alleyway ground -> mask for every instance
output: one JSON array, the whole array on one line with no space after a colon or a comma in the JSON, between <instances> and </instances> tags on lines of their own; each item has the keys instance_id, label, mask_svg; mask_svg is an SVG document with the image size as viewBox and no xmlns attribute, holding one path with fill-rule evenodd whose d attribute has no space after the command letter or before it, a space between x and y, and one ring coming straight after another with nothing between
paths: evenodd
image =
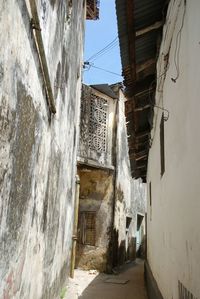
<instances>
[{"instance_id":1,"label":"alleyway ground","mask_svg":"<svg viewBox=\"0 0 200 299\"><path fill-rule=\"evenodd\" d=\"M126 265L121 269L119 274L115 275L111 275L95 273L91 274L91 271L75 270L75 278L70 280L68 285L65 299L148 299L144 282L144 266L143 261L139 260L135 260L137 261ZM128 282L124 284L110 283L106 282L106 280L111 278L117 281L122 282L128 280Z\"/></svg>"}]
</instances>

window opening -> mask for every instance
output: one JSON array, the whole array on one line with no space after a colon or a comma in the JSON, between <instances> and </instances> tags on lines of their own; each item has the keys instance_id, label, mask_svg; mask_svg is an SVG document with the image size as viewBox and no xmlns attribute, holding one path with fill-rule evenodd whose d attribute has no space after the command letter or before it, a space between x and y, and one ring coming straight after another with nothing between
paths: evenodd
<instances>
[{"instance_id":1,"label":"window opening","mask_svg":"<svg viewBox=\"0 0 200 299\"><path fill-rule=\"evenodd\" d=\"M96 232L96 212L81 212L81 221L80 225L81 233L81 243L85 245L88 245L95 246Z\"/></svg>"},{"instance_id":2,"label":"window opening","mask_svg":"<svg viewBox=\"0 0 200 299\"><path fill-rule=\"evenodd\" d=\"M162 177L165 171L165 156L164 141L164 113L162 113L162 115L160 125L160 151L161 167L161 177Z\"/></svg>"}]
</instances>

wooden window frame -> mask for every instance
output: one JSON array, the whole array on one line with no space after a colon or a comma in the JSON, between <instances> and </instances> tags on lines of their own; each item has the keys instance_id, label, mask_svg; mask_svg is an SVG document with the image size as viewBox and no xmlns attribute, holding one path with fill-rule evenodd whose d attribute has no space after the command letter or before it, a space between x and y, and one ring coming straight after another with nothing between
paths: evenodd
<instances>
[{"instance_id":1,"label":"wooden window frame","mask_svg":"<svg viewBox=\"0 0 200 299\"><path fill-rule=\"evenodd\" d=\"M96 242L96 212L92 211L82 211L80 214L80 220L81 218L80 225L80 233L81 231L80 240L81 244L86 245L95 246ZM92 219L89 219L90 218Z\"/></svg>"}]
</instances>

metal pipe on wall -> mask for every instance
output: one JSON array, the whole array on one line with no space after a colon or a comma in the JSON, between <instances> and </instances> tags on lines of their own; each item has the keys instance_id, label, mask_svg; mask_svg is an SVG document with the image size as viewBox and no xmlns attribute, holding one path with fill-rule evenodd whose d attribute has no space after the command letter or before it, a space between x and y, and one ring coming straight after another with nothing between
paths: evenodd
<instances>
[{"instance_id":1,"label":"metal pipe on wall","mask_svg":"<svg viewBox=\"0 0 200 299\"><path fill-rule=\"evenodd\" d=\"M76 255L76 251L77 235L78 222L79 206L79 202L80 184L80 179L78 175L76 175L76 185L75 196L74 213L74 221L73 228L72 245L71 258L71 262L70 277L73 278L74 278L75 259Z\"/></svg>"},{"instance_id":2,"label":"metal pipe on wall","mask_svg":"<svg viewBox=\"0 0 200 299\"><path fill-rule=\"evenodd\" d=\"M51 112L55 114L56 113L56 109L52 90L51 85L47 62L42 37L39 19L37 8L35 0L29 0L31 11L32 16L31 23L32 28L35 32L34 36L35 38L36 46L38 53L39 58L43 76L48 102L49 108Z\"/></svg>"}]
</instances>

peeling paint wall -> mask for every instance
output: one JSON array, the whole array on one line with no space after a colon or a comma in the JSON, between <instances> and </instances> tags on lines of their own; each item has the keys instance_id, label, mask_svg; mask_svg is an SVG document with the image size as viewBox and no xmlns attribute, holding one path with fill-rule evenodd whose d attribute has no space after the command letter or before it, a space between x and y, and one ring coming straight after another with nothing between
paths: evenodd
<instances>
[{"instance_id":1,"label":"peeling paint wall","mask_svg":"<svg viewBox=\"0 0 200 299\"><path fill-rule=\"evenodd\" d=\"M0 25L4 32L0 37L0 132L0 235L0 299L16 298L23 299L55 298L66 279L69 268L73 213L79 112L80 100L82 54L85 10L84 1L76 0L69 7L69 1L37 1L37 5L41 30L57 112L54 116L50 117L39 60L30 24L30 12L29 1L20 1L2 0L0 4Z\"/></svg>"},{"instance_id":2,"label":"peeling paint wall","mask_svg":"<svg viewBox=\"0 0 200 299\"><path fill-rule=\"evenodd\" d=\"M199 282L200 274L200 228L199 213L200 209L199 192L199 179L200 175L199 158L200 148L198 124L199 120L200 103L199 99L200 89L199 79L200 71L200 62L199 58L200 50L200 1L192 1L174 0L170 2L166 22L163 33L163 38L157 67L158 77L156 97L156 105L169 109L169 118L164 124L165 173L161 176L160 142L160 126L162 110L155 108L154 127L152 131L153 143L149 153L148 170L148 183L151 183L151 199L149 191L148 200L148 261L152 272L164 299L193 298L200 298L200 286ZM164 111L164 117L168 112Z\"/></svg>"}]
</instances>

